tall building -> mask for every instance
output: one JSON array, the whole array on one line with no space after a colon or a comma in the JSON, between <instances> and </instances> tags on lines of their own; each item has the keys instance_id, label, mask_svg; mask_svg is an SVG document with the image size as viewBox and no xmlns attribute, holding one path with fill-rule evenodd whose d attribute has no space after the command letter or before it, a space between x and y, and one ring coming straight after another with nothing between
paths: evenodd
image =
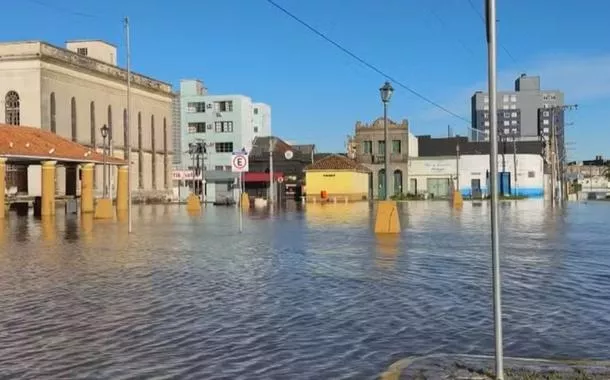
<instances>
[{"instance_id":1,"label":"tall building","mask_svg":"<svg viewBox=\"0 0 610 380\"><path fill-rule=\"evenodd\" d=\"M189 155L188 150L189 144L199 141L204 143L206 147L203 164L207 199L221 198L218 193L228 191L225 185L233 183L234 176L231 172L231 161L233 152L245 149L249 151L255 138L271 135L271 108L265 103L253 103L250 97L242 95L210 95L202 82L198 80L181 80L180 87L182 165L185 168L193 166L192 159Z\"/></svg>"},{"instance_id":2,"label":"tall building","mask_svg":"<svg viewBox=\"0 0 610 380\"><path fill-rule=\"evenodd\" d=\"M523 74L515 80L515 91L497 91L498 137L521 140L539 140L546 137L550 132L554 118L557 135L563 137L564 122L563 111L555 107L564 105L564 94L558 90L541 90L540 85L540 77ZM489 139L490 120L489 115L489 94L478 90L471 98L472 141L484 141Z\"/></svg>"},{"instance_id":3,"label":"tall building","mask_svg":"<svg viewBox=\"0 0 610 380\"><path fill-rule=\"evenodd\" d=\"M172 164L177 167L180 167L182 163L182 149L181 122L180 91L174 95L172 102L172 136L173 148L174 154L172 160Z\"/></svg>"},{"instance_id":4,"label":"tall building","mask_svg":"<svg viewBox=\"0 0 610 380\"><path fill-rule=\"evenodd\" d=\"M127 71L117 66L117 48L113 45L100 40L68 41L65 49L40 41L28 41L0 43L0 120L7 124L32 126L47 130L102 152L103 140L100 129L104 125L109 126L109 144L112 155L127 159L127 86ZM143 194L164 192L171 188L171 158L172 154L171 115L172 90L169 84L132 72L131 114L129 122L132 152L130 159L134 162L132 176L133 189ZM11 168L15 181L25 187L20 190L31 195L40 195L40 164ZM65 194L65 168L57 166L57 194ZM102 167L96 168L95 182L98 193L102 190Z\"/></svg>"}]
</instances>

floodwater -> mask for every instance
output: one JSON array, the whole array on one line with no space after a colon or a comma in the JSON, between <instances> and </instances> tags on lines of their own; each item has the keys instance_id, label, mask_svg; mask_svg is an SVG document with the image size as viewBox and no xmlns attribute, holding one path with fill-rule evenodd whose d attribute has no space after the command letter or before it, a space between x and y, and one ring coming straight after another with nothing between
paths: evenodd
<instances>
[{"instance_id":1,"label":"floodwater","mask_svg":"<svg viewBox=\"0 0 610 380\"><path fill-rule=\"evenodd\" d=\"M273 216L260 212L244 216L244 232L239 234L236 208L207 206L202 216L189 216L181 206L144 206L134 209L134 234L127 236L125 222L102 222L59 214L53 224L12 214L0 224L0 378L20 379L373 379L395 361L407 356L440 353L492 354L493 348L489 219L488 205L466 202L462 210L452 210L446 202L414 202L401 205L403 230L399 239L375 237L371 232L372 214L367 204L308 205L305 210L284 210ZM537 200L500 203L505 354L511 356L607 358L610 353L610 203L573 203L563 210L550 210Z\"/></svg>"}]
</instances>

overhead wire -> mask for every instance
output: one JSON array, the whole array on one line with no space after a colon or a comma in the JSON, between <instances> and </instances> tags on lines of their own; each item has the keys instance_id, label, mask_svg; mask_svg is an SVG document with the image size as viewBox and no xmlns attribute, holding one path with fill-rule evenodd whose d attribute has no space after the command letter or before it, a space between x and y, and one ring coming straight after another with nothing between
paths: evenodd
<instances>
[{"instance_id":1,"label":"overhead wire","mask_svg":"<svg viewBox=\"0 0 610 380\"><path fill-rule=\"evenodd\" d=\"M412 94L418 98L448 114L466 123L471 124L470 120L450 110L403 83L397 79L353 52L314 27L274 1L275 0L265 0L270 4L320 37L346 54L359 62L368 68L384 77Z\"/></svg>"}]
</instances>

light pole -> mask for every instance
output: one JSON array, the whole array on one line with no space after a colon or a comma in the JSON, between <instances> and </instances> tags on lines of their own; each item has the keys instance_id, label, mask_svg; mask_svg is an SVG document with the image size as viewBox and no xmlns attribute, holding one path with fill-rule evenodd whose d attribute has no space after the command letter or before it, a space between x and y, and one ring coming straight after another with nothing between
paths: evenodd
<instances>
[{"instance_id":1,"label":"light pole","mask_svg":"<svg viewBox=\"0 0 610 380\"><path fill-rule=\"evenodd\" d=\"M101 134L103 139L103 198L107 198L108 194L107 181L107 161L106 154L107 145L106 140L108 136L108 129L109 129L105 123L100 129Z\"/></svg>"},{"instance_id":2,"label":"light pole","mask_svg":"<svg viewBox=\"0 0 610 380\"><path fill-rule=\"evenodd\" d=\"M379 89L381 98L384 108L384 164L384 196L384 200L388 200L389 184L389 166L390 156L389 137L387 119L387 106L392 96L394 90L390 83L387 80L384 85Z\"/></svg>"}]
</instances>

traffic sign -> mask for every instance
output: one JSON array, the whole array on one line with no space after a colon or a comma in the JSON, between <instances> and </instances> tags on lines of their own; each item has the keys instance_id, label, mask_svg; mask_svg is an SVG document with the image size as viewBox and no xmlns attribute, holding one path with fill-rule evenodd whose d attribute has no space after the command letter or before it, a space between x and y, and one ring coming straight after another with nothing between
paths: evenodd
<instances>
[{"instance_id":1,"label":"traffic sign","mask_svg":"<svg viewBox=\"0 0 610 380\"><path fill-rule=\"evenodd\" d=\"M283 183L284 182L284 178L283 177L279 177L277 180L278 183Z\"/></svg>"},{"instance_id":2,"label":"traffic sign","mask_svg":"<svg viewBox=\"0 0 610 380\"><path fill-rule=\"evenodd\" d=\"M238 153L233 153L232 162L232 172L248 172L249 170L249 166L248 157L247 155L240 152L236 152Z\"/></svg>"},{"instance_id":3,"label":"traffic sign","mask_svg":"<svg viewBox=\"0 0 610 380\"><path fill-rule=\"evenodd\" d=\"M292 159L294 155L292 151L290 150L286 150L288 151L285 151L284 155L287 160L288 160Z\"/></svg>"}]
</instances>

